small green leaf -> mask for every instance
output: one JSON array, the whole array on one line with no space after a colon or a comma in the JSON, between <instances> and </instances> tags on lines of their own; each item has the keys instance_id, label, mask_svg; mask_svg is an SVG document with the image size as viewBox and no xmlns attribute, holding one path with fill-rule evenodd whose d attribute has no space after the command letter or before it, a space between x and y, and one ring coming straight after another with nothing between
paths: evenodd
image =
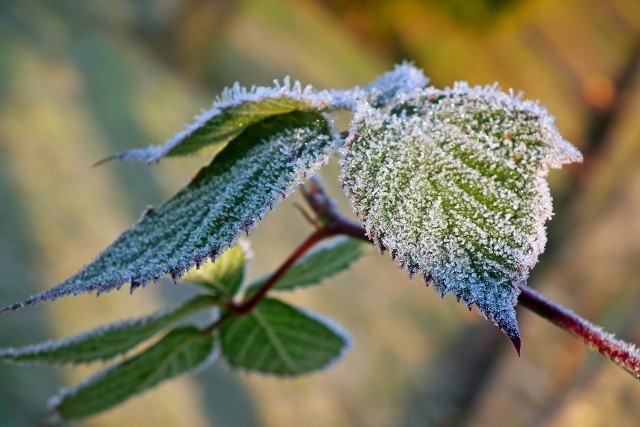
<instances>
[{"instance_id":1,"label":"small green leaf","mask_svg":"<svg viewBox=\"0 0 640 427\"><path fill-rule=\"evenodd\" d=\"M240 240L238 244L227 250L214 262L208 261L198 269L193 269L183 276L181 279L194 283L223 296L227 300L232 299L242 284L246 270L246 264L249 257L249 250L248 241Z\"/></svg>"},{"instance_id":2,"label":"small green leaf","mask_svg":"<svg viewBox=\"0 0 640 427\"><path fill-rule=\"evenodd\" d=\"M203 112L195 118L195 122L168 140L164 145L126 151L112 156L104 160L120 159L150 163L155 162L166 156L182 156L191 154L208 147L212 148L231 141L251 126L273 116L299 111L320 112L331 105L330 93L314 91L310 86L303 88L298 81L291 85L289 79L285 78L283 86L276 82L276 87L254 87L250 91L238 85L225 89L220 97L213 104L212 108Z\"/></svg>"},{"instance_id":3,"label":"small green leaf","mask_svg":"<svg viewBox=\"0 0 640 427\"><path fill-rule=\"evenodd\" d=\"M295 264L279 279L273 290L280 291L290 290L301 287L308 287L319 283L323 280L338 274L346 270L364 254L365 243L352 238L338 237L322 245L318 246ZM247 291L248 294L263 285L269 276L258 280L250 285Z\"/></svg>"},{"instance_id":4,"label":"small green leaf","mask_svg":"<svg viewBox=\"0 0 640 427\"><path fill-rule=\"evenodd\" d=\"M209 360L214 348L214 338L209 334L204 333L193 327L184 327L172 331L156 344L139 354L99 373L73 388L64 390L52 400L51 408L57 418L63 420L77 419L93 415L117 405L131 397L155 386L164 381L197 368Z\"/></svg>"},{"instance_id":5,"label":"small green leaf","mask_svg":"<svg viewBox=\"0 0 640 427\"><path fill-rule=\"evenodd\" d=\"M442 295L452 293L469 306L475 304L483 315L492 320L519 346L519 336L514 307L517 302L518 285L526 283L527 276L544 247L546 238L544 224L551 215L551 202L545 178L549 168L581 160L581 154L559 135L552 118L536 103L500 92L496 87L473 88L460 84L451 89L420 89L400 98L396 105L386 111L362 103L355 116L342 165L344 188L370 236L412 274L419 273Z\"/></svg>"},{"instance_id":6,"label":"small green leaf","mask_svg":"<svg viewBox=\"0 0 640 427\"><path fill-rule=\"evenodd\" d=\"M232 367L281 376L294 376L322 369L340 357L349 344L349 338L343 331L332 326L316 315L298 309L275 299L266 298L253 311L244 316L232 317L219 328L222 353Z\"/></svg>"},{"instance_id":7,"label":"small green leaf","mask_svg":"<svg viewBox=\"0 0 640 427\"><path fill-rule=\"evenodd\" d=\"M211 163L200 171L190 184L169 201L155 210L149 210L135 226L124 233L94 261L68 280L52 289L1 310L6 311L47 300L53 300L63 296L95 291L99 293L121 287L125 283L130 282L133 289L169 273L175 279L195 265L204 262L208 257L214 260L234 242L242 231L249 233L261 218L300 183L328 160L334 149L335 132L324 114L295 112L269 118L249 128L228 145Z\"/></svg>"},{"instance_id":8,"label":"small green leaf","mask_svg":"<svg viewBox=\"0 0 640 427\"><path fill-rule=\"evenodd\" d=\"M72 363L85 363L112 358L129 350L179 320L201 309L212 306L216 301L215 297L207 296L199 296L171 310L136 319L124 321L101 327L68 339L41 343L21 348L12 348L0 349L0 361L10 362L55 364Z\"/></svg>"}]
</instances>

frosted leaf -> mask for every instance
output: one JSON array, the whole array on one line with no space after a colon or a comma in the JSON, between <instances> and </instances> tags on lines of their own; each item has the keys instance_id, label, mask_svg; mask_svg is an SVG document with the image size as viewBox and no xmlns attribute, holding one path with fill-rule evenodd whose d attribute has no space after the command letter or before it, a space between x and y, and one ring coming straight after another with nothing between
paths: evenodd
<instances>
[{"instance_id":1,"label":"frosted leaf","mask_svg":"<svg viewBox=\"0 0 640 427\"><path fill-rule=\"evenodd\" d=\"M558 134L552 117L536 103L499 91L496 87L472 88L463 83L450 89L438 90L431 88L417 90L402 97L390 112L373 108L365 102L360 104L351 129L342 163L342 175L344 188L370 236L412 275L420 272L442 296L451 293L468 306L474 305L517 344L519 336L514 307L517 302L518 284L524 284L546 242L544 222L551 217L551 200L546 180L548 168L581 160L581 154Z\"/></svg>"},{"instance_id":2,"label":"frosted leaf","mask_svg":"<svg viewBox=\"0 0 640 427\"><path fill-rule=\"evenodd\" d=\"M424 75L423 71L408 63L404 63L395 66L394 70L386 73L364 88L367 98L368 103L374 107L379 108L384 106L402 94L409 94L415 90L426 87L430 80Z\"/></svg>"},{"instance_id":3,"label":"frosted leaf","mask_svg":"<svg viewBox=\"0 0 640 427\"><path fill-rule=\"evenodd\" d=\"M311 86L304 87L297 81L292 84L286 77L281 85L277 80L273 87L254 87L247 89L236 83L233 87L225 89L220 97L215 100L211 109L203 111L195 117L194 122L168 140L163 145L129 150L111 156L101 162L117 159L150 163L156 162L166 156L182 156L194 153L207 147L212 148L228 142L239 135L251 126L273 116L298 111L316 112L344 108L355 109L356 99L365 98L374 105L381 105L401 93L407 93L414 89L426 86L428 80L419 69L407 63L396 66L394 70L385 74L366 87L343 90L317 91Z\"/></svg>"},{"instance_id":4,"label":"frosted leaf","mask_svg":"<svg viewBox=\"0 0 640 427\"><path fill-rule=\"evenodd\" d=\"M234 242L242 231L248 233L265 214L291 192L293 188L328 160L334 145L334 131L323 114L295 112L274 117L253 126L228 145L210 164L199 172L190 184L164 205L148 211L136 225L124 233L94 261L71 278L56 287L0 311L14 310L23 306L66 296L95 291L99 293L118 288L130 282L132 289L170 273L174 280L195 265L200 265L208 258L214 260Z\"/></svg>"},{"instance_id":5,"label":"frosted leaf","mask_svg":"<svg viewBox=\"0 0 640 427\"><path fill-rule=\"evenodd\" d=\"M202 295L195 298L175 308L136 319L123 321L94 329L85 333L63 340L45 342L20 348L10 348L0 349L0 361L6 361L24 363L44 363L48 364L83 363L109 359L126 352L179 320L204 308L211 307L216 301L215 297Z\"/></svg>"},{"instance_id":6,"label":"frosted leaf","mask_svg":"<svg viewBox=\"0 0 640 427\"><path fill-rule=\"evenodd\" d=\"M307 312L275 299L267 298L247 315L232 317L220 326L220 343L223 356L232 367L257 372L281 376L296 376L325 368L341 357L342 353L350 346L349 336L339 327L315 314Z\"/></svg>"},{"instance_id":7,"label":"frosted leaf","mask_svg":"<svg viewBox=\"0 0 640 427\"><path fill-rule=\"evenodd\" d=\"M112 156L104 160L120 159L148 163L155 162L166 156L182 156L194 153L206 147L212 147L231 141L249 127L270 117L295 111L324 111L333 104L332 96L328 92L316 91L310 86L303 87L298 81L291 84L289 78L285 78L283 84L276 81L274 87L254 87L247 89L236 83L232 88L226 88L220 97L214 101L212 108L195 117L194 122L168 140L164 145L129 150Z\"/></svg>"},{"instance_id":8,"label":"frosted leaf","mask_svg":"<svg viewBox=\"0 0 640 427\"><path fill-rule=\"evenodd\" d=\"M98 373L75 387L62 390L60 394L51 400L50 405L56 420L68 420L84 418L106 410L171 378L197 369L209 361L215 348L214 339L210 334L201 331L194 327L183 327L172 331L151 347L135 356Z\"/></svg>"},{"instance_id":9,"label":"frosted leaf","mask_svg":"<svg viewBox=\"0 0 640 427\"><path fill-rule=\"evenodd\" d=\"M392 103L399 96L408 94L417 89L424 88L430 80L424 75L423 71L408 63L403 63L395 66L394 70L387 72L371 83L363 88L355 87L350 89L330 91L332 108L344 108L355 110L359 100L364 100L376 108L380 108Z\"/></svg>"}]
</instances>

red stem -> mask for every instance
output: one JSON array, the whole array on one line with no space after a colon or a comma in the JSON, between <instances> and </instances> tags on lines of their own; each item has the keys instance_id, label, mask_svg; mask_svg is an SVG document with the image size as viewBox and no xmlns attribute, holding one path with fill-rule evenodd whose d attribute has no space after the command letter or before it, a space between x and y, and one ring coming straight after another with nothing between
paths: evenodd
<instances>
[{"instance_id":1,"label":"red stem","mask_svg":"<svg viewBox=\"0 0 640 427\"><path fill-rule=\"evenodd\" d=\"M520 295L518 301L522 306L527 308L564 330L575 336L591 347L604 355L637 378L640 378L640 354L634 346L618 339L564 307L553 302L527 286L520 286Z\"/></svg>"},{"instance_id":2,"label":"red stem","mask_svg":"<svg viewBox=\"0 0 640 427\"><path fill-rule=\"evenodd\" d=\"M228 307L229 311L241 315L247 314L253 310L264 298L271 289L276 285L278 281L293 265L300 258L310 249L320 241L340 233L337 228L331 227L323 227L318 229L312 234L299 246L295 250L286 260L250 298L237 305L232 303Z\"/></svg>"}]
</instances>

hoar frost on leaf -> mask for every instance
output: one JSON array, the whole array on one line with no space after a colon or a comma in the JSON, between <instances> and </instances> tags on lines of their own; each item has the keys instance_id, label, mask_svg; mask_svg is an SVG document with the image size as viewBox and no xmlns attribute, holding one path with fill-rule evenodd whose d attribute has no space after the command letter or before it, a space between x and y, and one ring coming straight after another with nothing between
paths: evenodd
<instances>
[{"instance_id":1,"label":"hoar frost on leaf","mask_svg":"<svg viewBox=\"0 0 640 427\"><path fill-rule=\"evenodd\" d=\"M518 345L519 335L514 307L517 302L518 285L524 284L546 242L544 223L551 217L551 199L545 179L549 168L581 160L581 154L558 134L552 117L536 103L499 91L496 86L471 88L465 84L458 84L452 88L440 90L434 88L420 89L398 96L395 105L380 110L365 102L360 103L350 130L342 163L344 188L370 236L412 275L420 272L442 296L451 293L468 306L474 305Z\"/></svg>"},{"instance_id":2,"label":"hoar frost on leaf","mask_svg":"<svg viewBox=\"0 0 640 427\"><path fill-rule=\"evenodd\" d=\"M226 88L214 102L211 108L203 111L188 125L162 145L128 150L109 157L100 162L117 159L149 163L156 162L166 156L182 156L194 153L207 147L217 146L228 142L251 126L273 116L298 111L318 112L345 108L354 109L357 99L364 98L373 105L380 106L388 102L400 93L407 93L414 89L425 87L429 81L421 70L412 65L405 63L396 66L394 70L383 75L375 81L362 89L358 88L342 90L316 90L310 85L304 86L298 81L292 82L287 76L281 83L276 80L273 87L252 87L248 89L237 83L230 88Z\"/></svg>"},{"instance_id":3,"label":"hoar frost on leaf","mask_svg":"<svg viewBox=\"0 0 640 427\"><path fill-rule=\"evenodd\" d=\"M287 76L282 83L274 81L274 87L258 87L244 88L237 83L230 88L226 88L213 103L212 108L203 111L195 117L194 122L168 140L163 145L129 150L109 157L103 161L115 159L153 163L166 156L182 156L194 153L204 148L228 142L251 126L273 116L299 111L324 111L334 104L333 95L327 91L315 91L311 85L303 87L299 81L291 82Z\"/></svg>"},{"instance_id":4,"label":"hoar frost on leaf","mask_svg":"<svg viewBox=\"0 0 640 427\"><path fill-rule=\"evenodd\" d=\"M207 166L200 171L188 186L162 206L151 210L133 227L124 233L94 261L68 280L54 288L34 296L23 302L4 308L0 312L14 309L39 302L87 292L104 292L119 288L126 283L131 283L132 290L168 273L175 279L194 265L199 265L209 258L214 260L226 249L233 244L241 232L249 232L261 218L307 177L325 163L334 150L336 134L329 120L321 113L296 112L273 117L253 126L233 141Z\"/></svg>"}]
</instances>

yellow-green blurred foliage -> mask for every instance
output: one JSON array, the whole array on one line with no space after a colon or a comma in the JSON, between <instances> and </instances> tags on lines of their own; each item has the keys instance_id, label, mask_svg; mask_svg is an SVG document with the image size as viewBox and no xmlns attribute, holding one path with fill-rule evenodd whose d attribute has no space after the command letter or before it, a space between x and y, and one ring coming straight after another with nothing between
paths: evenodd
<instances>
[{"instance_id":1,"label":"yellow-green blurred foliage","mask_svg":"<svg viewBox=\"0 0 640 427\"><path fill-rule=\"evenodd\" d=\"M287 75L323 89L364 84L403 59L415 61L439 87L460 80L523 90L528 98L539 98L556 117L562 134L585 152L586 162L551 174L552 190L557 204L548 248L530 282L533 287L629 340L640 343L640 2L636 0L471 0L467 1L369 0L250 0L72 1L3 0L0 4L0 298L3 305L52 286L71 275L135 221L147 205L161 203L189 180L206 158L168 160L148 168L130 164L113 164L91 169L93 162L122 149L162 142L211 101L221 88L232 83L265 84ZM447 298L442 300L418 280L409 281L386 256L371 255L352 271L321 287L292 294L295 302L336 318L354 334L355 346L342 361L324 372L291 381L230 372L219 364L197 377L172 381L108 413L77 424L89 426L554 426L640 426L640 383L543 320L523 310L519 315L524 342L520 359L494 326ZM0 317L0 345L17 345L70 335L99 324L141 314L185 297L187 290L164 283L137 291L77 297ZM89 374L92 370L0 366L0 426L33 426L46 414L46 397ZM253 274L263 274L276 266L310 229L289 200L268 216L255 233ZM334 163L322 174L339 197Z\"/></svg>"}]
</instances>

